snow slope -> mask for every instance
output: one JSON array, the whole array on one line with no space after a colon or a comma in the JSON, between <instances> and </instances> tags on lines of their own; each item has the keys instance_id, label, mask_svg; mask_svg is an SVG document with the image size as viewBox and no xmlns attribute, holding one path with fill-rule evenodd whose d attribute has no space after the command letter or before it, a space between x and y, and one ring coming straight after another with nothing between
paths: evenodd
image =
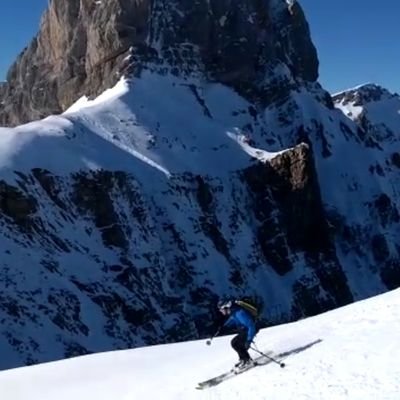
<instances>
[{"instance_id":1,"label":"snow slope","mask_svg":"<svg viewBox=\"0 0 400 400\"><path fill-rule=\"evenodd\" d=\"M398 345L398 333L400 329L400 289L326 313L290 324L265 329L258 334L256 342L260 349L280 352L295 351L285 358L286 368L282 369L274 364L269 364L244 373L213 388L200 391L195 389L196 383L225 371L237 360L229 347L230 337L222 337L213 341L212 346L206 346L204 341L187 342L99 354L34 366L0 372L1 400L105 400L116 399L121 400L136 399L145 400L238 399L299 400L335 399L368 400L397 400L400 392L400 349Z\"/></svg>"},{"instance_id":2,"label":"snow slope","mask_svg":"<svg viewBox=\"0 0 400 400\"><path fill-rule=\"evenodd\" d=\"M252 148L244 142L244 134L237 128L247 121L247 116L242 117L239 112L251 105L225 86L216 84L207 86L203 94L205 103L213 117L205 118L201 105L190 88L194 83L171 76L162 77L156 74L144 73L141 79L135 81L133 91L129 81L124 79L91 102L82 98L61 116L54 116L14 128L0 128L0 177L15 169L25 171L31 168L45 168L54 173L65 175L83 169L124 170L140 174L146 165L168 177L173 173L185 172L206 173L213 175L236 170L247 166L252 155L266 160L276 154ZM234 110L238 115L232 117Z\"/></svg>"}]
</instances>

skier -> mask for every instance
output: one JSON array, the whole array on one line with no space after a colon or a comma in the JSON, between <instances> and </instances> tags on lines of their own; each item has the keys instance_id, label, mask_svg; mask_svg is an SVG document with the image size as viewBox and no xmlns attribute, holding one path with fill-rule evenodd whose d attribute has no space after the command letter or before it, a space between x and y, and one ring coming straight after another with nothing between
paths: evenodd
<instances>
[{"instance_id":1,"label":"skier","mask_svg":"<svg viewBox=\"0 0 400 400\"><path fill-rule=\"evenodd\" d=\"M255 322L252 316L249 312L238 305L234 302L230 301L223 301L218 303L218 310L225 316L230 316L223 325L223 327L234 327L238 328L238 334L232 339L231 344L232 348L238 353L239 361L235 366L240 369L253 365L253 361L249 355L248 350L256 334L256 329Z\"/></svg>"}]
</instances>

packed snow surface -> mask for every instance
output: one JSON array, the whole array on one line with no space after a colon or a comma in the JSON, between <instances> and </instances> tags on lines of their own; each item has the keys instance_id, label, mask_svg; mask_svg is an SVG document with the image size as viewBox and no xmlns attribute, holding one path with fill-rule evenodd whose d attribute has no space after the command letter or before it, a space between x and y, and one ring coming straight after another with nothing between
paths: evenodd
<instances>
[{"instance_id":1,"label":"packed snow surface","mask_svg":"<svg viewBox=\"0 0 400 400\"><path fill-rule=\"evenodd\" d=\"M221 337L214 340L211 346L207 346L204 340L97 354L45 364L4 371L0 373L1 400L98 400L159 399L168 400L217 399L315 400L324 399L378 400L398 399L400 391L400 348L398 344L398 333L400 329L400 289L317 316L293 323L264 329L255 337L258 348L265 351L272 350L276 353L293 352L284 359L287 366L283 369L272 363L255 368L222 383L216 387L202 390L195 389L197 383L226 371L236 362L236 357L229 344L230 336Z\"/></svg>"}]
</instances>

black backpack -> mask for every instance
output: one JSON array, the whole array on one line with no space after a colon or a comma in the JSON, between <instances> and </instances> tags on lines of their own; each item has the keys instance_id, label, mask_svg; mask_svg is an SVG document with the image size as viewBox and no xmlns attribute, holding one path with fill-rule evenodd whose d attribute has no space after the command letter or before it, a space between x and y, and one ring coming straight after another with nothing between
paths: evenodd
<instances>
[{"instance_id":1,"label":"black backpack","mask_svg":"<svg viewBox=\"0 0 400 400\"><path fill-rule=\"evenodd\" d=\"M249 301L246 299L237 299L239 300L234 300L234 304L235 304L245 310L251 314L253 318L258 319L259 317L259 312L258 308L253 302Z\"/></svg>"}]
</instances>

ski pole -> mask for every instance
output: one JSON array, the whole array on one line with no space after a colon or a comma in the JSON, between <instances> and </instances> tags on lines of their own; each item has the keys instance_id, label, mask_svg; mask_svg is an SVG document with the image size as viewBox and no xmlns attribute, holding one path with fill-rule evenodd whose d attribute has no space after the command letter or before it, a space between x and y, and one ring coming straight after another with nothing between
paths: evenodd
<instances>
[{"instance_id":1,"label":"ski pole","mask_svg":"<svg viewBox=\"0 0 400 400\"><path fill-rule=\"evenodd\" d=\"M255 351L265 357L273 362L277 363L282 368L286 367L285 366L285 363L277 361L277 360L256 349L253 347L249 347L254 351Z\"/></svg>"},{"instance_id":2,"label":"ski pole","mask_svg":"<svg viewBox=\"0 0 400 400\"><path fill-rule=\"evenodd\" d=\"M221 329L222 328L218 328L218 329L214 335L209 339L206 342L207 345L211 345L212 340L218 335Z\"/></svg>"}]
</instances>

